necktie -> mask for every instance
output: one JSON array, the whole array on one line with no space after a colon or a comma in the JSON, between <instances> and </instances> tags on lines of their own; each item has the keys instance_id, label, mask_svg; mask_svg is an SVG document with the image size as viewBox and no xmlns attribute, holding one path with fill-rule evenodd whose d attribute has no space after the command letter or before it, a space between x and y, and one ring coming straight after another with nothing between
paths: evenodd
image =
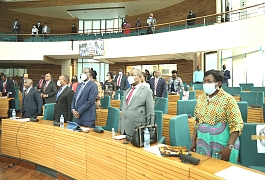
<instances>
[{"instance_id":1,"label":"necktie","mask_svg":"<svg viewBox=\"0 0 265 180\"><path fill-rule=\"evenodd\" d=\"M44 87L44 92L45 92L48 85L48 83L47 81Z\"/></svg>"},{"instance_id":2,"label":"necktie","mask_svg":"<svg viewBox=\"0 0 265 180\"><path fill-rule=\"evenodd\" d=\"M154 91L156 91L157 86L158 82L158 78L156 78L155 81Z\"/></svg>"},{"instance_id":3,"label":"necktie","mask_svg":"<svg viewBox=\"0 0 265 180\"><path fill-rule=\"evenodd\" d=\"M25 89L25 91L24 95L26 96L28 93L28 89Z\"/></svg>"},{"instance_id":4,"label":"necktie","mask_svg":"<svg viewBox=\"0 0 265 180\"><path fill-rule=\"evenodd\" d=\"M81 95L81 93L84 87L85 87L85 83L82 83L82 84L78 92L76 99L75 106L77 102Z\"/></svg>"},{"instance_id":5,"label":"necktie","mask_svg":"<svg viewBox=\"0 0 265 180\"><path fill-rule=\"evenodd\" d=\"M131 89L128 96L126 100L127 105L128 105L132 97L133 93L133 92L135 89L135 87L131 87L133 88Z\"/></svg>"},{"instance_id":6,"label":"necktie","mask_svg":"<svg viewBox=\"0 0 265 180\"><path fill-rule=\"evenodd\" d=\"M117 86L120 87L121 76L123 75L119 75L118 80Z\"/></svg>"},{"instance_id":7,"label":"necktie","mask_svg":"<svg viewBox=\"0 0 265 180\"><path fill-rule=\"evenodd\" d=\"M63 87L61 87L58 92L56 96L56 101L61 93L62 89L62 88Z\"/></svg>"},{"instance_id":8,"label":"necktie","mask_svg":"<svg viewBox=\"0 0 265 180\"><path fill-rule=\"evenodd\" d=\"M6 80L3 85L3 93L6 93Z\"/></svg>"},{"instance_id":9,"label":"necktie","mask_svg":"<svg viewBox=\"0 0 265 180\"><path fill-rule=\"evenodd\" d=\"M39 88L41 88L43 83L43 79L42 78L39 82Z\"/></svg>"}]
</instances>

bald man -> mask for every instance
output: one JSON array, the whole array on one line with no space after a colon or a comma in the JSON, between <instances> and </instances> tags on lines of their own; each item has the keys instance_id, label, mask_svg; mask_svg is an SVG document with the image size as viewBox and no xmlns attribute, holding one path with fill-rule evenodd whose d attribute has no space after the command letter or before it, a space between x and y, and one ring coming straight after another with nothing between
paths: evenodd
<instances>
[{"instance_id":1,"label":"bald man","mask_svg":"<svg viewBox=\"0 0 265 180\"><path fill-rule=\"evenodd\" d=\"M40 92L33 87L33 81L30 79L24 79L24 85L25 89L22 94L22 117L32 118L38 116L36 115L41 115L43 102L40 95Z\"/></svg>"}]
</instances>

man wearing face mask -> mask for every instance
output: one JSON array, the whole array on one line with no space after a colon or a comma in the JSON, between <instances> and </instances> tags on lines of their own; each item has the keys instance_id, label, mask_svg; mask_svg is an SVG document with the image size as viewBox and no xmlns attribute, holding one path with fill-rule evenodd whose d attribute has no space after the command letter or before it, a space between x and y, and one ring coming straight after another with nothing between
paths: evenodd
<instances>
[{"instance_id":1,"label":"man wearing face mask","mask_svg":"<svg viewBox=\"0 0 265 180\"><path fill-rule=\"evenodd\" d=\"M71 105L72 112L74 117L75 118L78 125L83 126L91 127L91 128L95 127L96 111L96 104L95 106L96 99L98 95L98 88L96 84L92 81L90 80L92 75L93 75L93 71L89 68L85 68L84 67L83 72L81 75L81 81L83 81L83 83L79 83L77 87L76 92L74 95Z\"/></svg>"},{"instance_id":2,"label":"man wearing face mask","mask_svg":"<svg viewBox=\"0 0 265 180\"><path fill-rule=\"evenodd\" d=\"M41 22L38 22L37 24L38 34L42 34L42 33L43 25L42 27Z\"/></svg>"},{"instance_id":3,"label":"man wearing face mask","mask_svg":"<svg viewBox=\"0 0 265 180\"><path fill-rule=\"evenodd\" d=\"M50 34L50 29L47 25L47 23L45 23L43 28L42 29L42 34Z\"/></svg>"},{"instance_id":4,"label":"man wearing face mask","mask_svg":"<svg viewBox=\"0 0 265 180\"><path fill-rule=\"evenodd\" d=\"M60 88L56 95L56 100L54 110L54 120L58 122L60 121L60 116L63 115L64 119L65 122L70 121L72 121L71 104L74 94L73 89L72 91L70 87L68 87L69 81L69 77L65 75L61 75L63 76L60 76L58 81L57 82L57 86L61 87Z\"/></svg>"},{"instance_id":5,"label":"man wearing face mask","mask_svg":"<svg viewBox=\"0 0 265 180\"><path fill-rule=\"evenodd\" d=\"M72 78L70 85L70 86L75 93L76 91L77 85L79 84L78 80L76 75L75 74Z\"/></svg>"},{"instance_id":6,"label":"man wearing face mask","mask_svg":"<svg viewBox=\"0 0 265 180\"><path fill-rule=\"evenodd\" d=\"M154 97L165 97L166 93L166 83L165 79L161 77L161 72L159 70L155 70L157 71L154 71L154 78L152 78L149 80L150 88L153 92Z\"/></svg>"},{"instance_id":7,"label":"man wearing face mask","mask_svg":"<svg viewBox=\"0 0 265 180\"><path fill-rule=\"evenodd\" d=\"M134 128L138 125L142 123L146 115L149 114L153 115L154 113L154 105L153 101L152 92L149 88L145 86L141 83L142 75L140 70L136 69L132 69L130 72L130 76L128 78L128 82L131 84L131 88L126 90L125 94L124 95L121 116L118 128L120 133L123 134L132 135Z\"/></svg>"},{"instance_id":8,"label":"man wearing face mask","mask_svg":"<svg viewBox=\"0 0 265 180\"><path fill-rule=\"evenodd\" d=\"M122 73L123 70L121 69L119 69L119 74L115 77L114 81L116 84L116 90L126 90L127 88L127 76Z\"/></svg>"},{"instance_id":9,"label":"man wearing face mask","mask_svg":"<svg viewBox=\"0 0 265 180\"><path fill-rule=\"evenodd\" d=\"M182 92L180 91L184 91L184 88L183 83L180 77L177 77L177 72L178 71L174 70L172 72L172 76L173 77L169 78L168 85L169 89L168 87L169 94L176 94Z\"/></svg>"},{"instance_id":10,"label":"man wearing face mask","mask_svg":"<svg viewBox=\"0 0 265 180\"><path fill-rule=\"evenodd\" d=\"M153 17L153 13L150 13L148 19L147 17L147 22L146 26L148 26L148 28L146 32L146 34L154 34L155 32L156 18Z\"/></svg>"},{"instance_id":11,"label":"man wearing face mask","mask_svg":"<svg viewBox=\"0 0 265 180\"><path fill-rule=\"evenodd\" d=\"M240 142L239 141L239 136L242 132L243 126L243 122L240 111L235 99L231 95L227 93L221 88L222 86L223 76L221 71L217 70L210 70L204 73L204 79L203 88L205 93L198 98L194 113L196 119L191 148L192 151L197 151L197 153L227 161L237 164L237 162L239 155Z\"/></svg>"},{"instance_id":12,"label":"man wearing face mask","mask_svg":"<svg viewBox=\"0 0 265 180\"><path fill-rule=\"evenodd\" d=\"M194 11L190 10L189 15L188 14L187 19L197 18L196 17L196 15L192 12ZM191 20L188 20L187 23L188 26L193 26L195 22L195 19Z\"/></svg>"},{"instance_id":13,"label":"man wearing face mask","mask_svg":"<svg viewBox=\"0 0 265 180\"><path fill-rule=\"evenodd\" d=\"M38 28L37 30L36 25L33 25L32 32L32 37L34 37L38 35Z\"/></svg>"}]
</instances>

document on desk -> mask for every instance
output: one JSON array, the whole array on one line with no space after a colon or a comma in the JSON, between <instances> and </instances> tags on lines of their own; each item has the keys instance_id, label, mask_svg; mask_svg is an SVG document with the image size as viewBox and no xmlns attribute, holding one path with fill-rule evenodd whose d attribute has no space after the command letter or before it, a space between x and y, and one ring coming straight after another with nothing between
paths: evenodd
<instances>
[{"instance_id":1,"label":"document on desk","mask_svg":"<svg viewBox=\"0 0 265 180\"><path fill-rule=\"evenodd\" d=\"M149 148L144 148L144 150L153 154L156 154L158 156L162 157L162 156L159 149L160 146L166 146L163 144L160 144L152 146Z\"/></svg>"},{"instance_id":2,"label":"document on desk","mask_svg":"<svg viewBox=\"0 0 265 180\"><path fill-rule=\"evenodd\" d=\"M126 137L126 135L120 135L112 137L117 140L125 139Z\"/></svg>"},{"instance_id":3,"label":"document on desk","mask_svg":"<svg viewBox=\"0 0 265 180\"><path fill-rule=\"evenodd\" d=\"M232 180L241 179L245 179L247 177L251 177L251 179L256 180L263 180L265 179L265 175L259 174L255 172L250 171L236 166L232 166L230 167L216 173L215 172L215 176L221 177L222 178L226 180Z\"/></svg>"}]
</instances>

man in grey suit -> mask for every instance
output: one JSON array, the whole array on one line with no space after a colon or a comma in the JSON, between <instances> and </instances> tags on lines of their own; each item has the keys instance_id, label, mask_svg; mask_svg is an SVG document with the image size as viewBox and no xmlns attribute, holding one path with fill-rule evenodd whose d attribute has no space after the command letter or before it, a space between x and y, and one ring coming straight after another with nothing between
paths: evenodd
<instances>
[{"instance_id":1,"label":"man in grey suit","mask_svg":"<svg viewBox=\"0 0 265 180\"><path fill-rule=\"evenodd\" d=\"M45 76L45 80L46 82L42 84L42 87L40 91L41 92L41 96L43 99L43 104L50 103L55 103L56 99L56 98L55 94L56 96L57 90L56 83L52 81L52 77L50 73L47 73Z\"/></svg>"},{"instance_id":2,"label":"man in grey suit","mask_svg":"<svg viewBox=\"0 0 265 180\"><path fill-rule=\"evenodd\" d=\"M12 23L11 27L11 31L15 34L19 34L20 32L21 25L20 22L17 21L17 17L13 23Z\"/></svg>"},{"instance_id":3,"label":"man in grey suit","mask_svg":"<svg viewBox=\"0 0 265 180\"><path fill-rule=\"evenodd\" d=\"M136 125L142 124L142 123L145 118L145 116L149 114L152 115L154 114L154 104L152 95L152 91L147 87L141 83L141 78L142 74L140 70L136 69L132 69L128 78L129 83L132 87L126 91L124 95L121 116L119 124L119 132L122 134L132 135L134 129Z\"/></svg>"},{"instance_id":4,"label":"man in grey suit","mask_svg":"<svg viewBox=\"0 0 265 180\"><path fill-rule=\"evenodd\" d=\"M127 76L121 72L124 70L120 69L119 70L119 74L115 76L114 82L116 83L116 90L126 90L127 88Z\"/></svg>"},{"instance_id":5,"label":"man in grey suit","mask_svg":"<svg viewBox=\"0 0 265 180\"><path fill-rule=\"evenodd\" d=\"M24 81L24 85L25 89L22 94L22 117L33 118L41 114L42 108L43 103L42 102L39 91L35 89L32 85L33 85L33 81L30 79L25 79Z\"/></svg>"}]
</instances>

